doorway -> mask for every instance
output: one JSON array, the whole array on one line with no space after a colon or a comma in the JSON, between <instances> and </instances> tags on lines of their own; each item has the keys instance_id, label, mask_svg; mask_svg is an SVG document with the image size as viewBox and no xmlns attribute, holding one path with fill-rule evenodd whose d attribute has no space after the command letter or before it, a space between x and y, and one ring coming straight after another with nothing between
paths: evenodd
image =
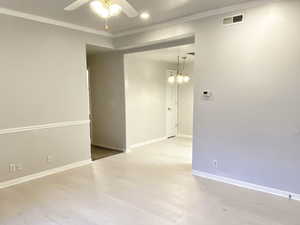
<instances>
[{"instance_id":1,"label":"doorway","mask_svg":"<svg viewBox=\"0 0 300 225\"><path fill-rule=\"evenodd\" d=\"M124 100L119 97L118 89L123 87L123 80L122 73L113 66L113 63L120 64L116 59L121 59L121 55L117 55L105 49L94 46L87 45L87 80L88 86L87 86L89 101L90 134L91 148L91 156L92 160L97 160L119 154L125 151L125 128L122 130L125 125L124 119L122 119L123 112L122 111L122 103Z\"/></svg>"},{"instance_id":2,"label":"doorway","mask_svg":"<svg viewBox=\"0 0 300 225\"><path fill-rule=\"evenodd\" d=\"M188 44L184 45L126 54L124 58L126 109L126 137L127 149L132 149L171 138L175 137L188 138L190 142L192 141L193 105L193 80L194 44Z\"/></svg>"}]
</instances>

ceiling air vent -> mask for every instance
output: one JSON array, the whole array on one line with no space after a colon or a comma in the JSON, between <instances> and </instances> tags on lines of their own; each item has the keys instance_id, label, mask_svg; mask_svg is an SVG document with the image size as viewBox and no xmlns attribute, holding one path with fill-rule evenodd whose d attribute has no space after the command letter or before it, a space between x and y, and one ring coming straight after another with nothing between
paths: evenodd
<instances>
[{"instance_id":1,"label":"ceiling air vent","mask_svg":"<svg viewBox=\"0 0 300 225\"><path fill-rule=\"evenodd\" d=\"M223 19L223 23L224 25L228 25L232 24L239 23L243 22L244 16L243 14L240 14L235 16L229 17L227 17Z\"/></svg>"}]
</instances>

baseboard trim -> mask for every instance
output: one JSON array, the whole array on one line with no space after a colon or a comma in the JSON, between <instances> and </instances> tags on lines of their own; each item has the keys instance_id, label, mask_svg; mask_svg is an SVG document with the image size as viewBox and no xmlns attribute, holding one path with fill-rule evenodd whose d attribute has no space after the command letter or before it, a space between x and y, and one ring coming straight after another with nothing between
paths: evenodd
<instances>
[{"instance_id":1,"label":"baseboard trim","mask_svg":"<svg viewBox=\"0 0 300 225\"><path fill-rule=\"evenodd\" d=\"M195 170L193 170L192 173L193 175L212 180L224 183L229 184L248 189L262 192L282 197L286 198L290 198L294 200L300 201L300 194L292 193L287 191L283 191L278 189L268 187L255 184L229 178L215 175L208 173Z\"/></svg>"},{"instance_id":2,"label":"baseboard trim","mask_svg":"<svg viewBox=\"0 0 300 225\"><path fill-rule=\"evenodd\" d=\"M66 127L73 126L85 125L90 123L90 121L88 120L82 120L80 121L69 121L63 122L51 123L39 125L35 125L23 127L12 128L4 129L0 130L0 135L10 134L23 132L27 132L35 130L49 129L54 128Z\"/></svg>"},{"instance_id":3,"label":"baseboard trim","mask_svg":"<svg viewBox=\"0 0 300 225\"><path fill-rule=\"evenodd\" d=\"M161 138L154 139L147 141L143 142L132 145L131 145L129 149L132 149L140 147L154 143L162 141L167 139L167 137L163 137Z\"/></svg>"},{"instance_id":4,"label":"baseboard trim","mask_svg":"<svg viewBox=\"0 0 300 225\"><path fill-rule=\"evenodd\" d=\"M73 163L60 167L59 167L52 169L46 170L42 172L22 177L16 179L10 180L3 182L0 183L0 189L1 189L13 186L19 184L27 182L44 177L55 174L72 169L84 166L92 163L92 161L90 160L83 160L85 161L81 161Z\"/></svg>"},{"instance_id":5,"label":"baseboard trim","mask_svg":"<svg viewBox=\"0 0 300 225\"><path fill-rule=\"evenodd\" d=\"M191 135L179 134L178 137L185 138L193 139L192 138L194 137Z\"/></svg>"}]
</instances>

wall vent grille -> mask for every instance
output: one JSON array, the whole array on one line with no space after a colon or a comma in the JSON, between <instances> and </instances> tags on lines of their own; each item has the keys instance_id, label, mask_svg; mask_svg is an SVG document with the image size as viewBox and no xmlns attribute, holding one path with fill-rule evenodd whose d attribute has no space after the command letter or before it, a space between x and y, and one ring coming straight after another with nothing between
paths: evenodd
<instances>
[{"instance_id":1,"label":"wall vent grille","mask_svg":"<svg viewBox=\"0 0 300 225\"><path fill-rule=\"evenodd\" d=\"M223 20L223 24L226 25L234 24L238 23L242 23L244 19L244 15L242 14L240 14L238 15L224 18Z\"/></svg>"}]
</instances>

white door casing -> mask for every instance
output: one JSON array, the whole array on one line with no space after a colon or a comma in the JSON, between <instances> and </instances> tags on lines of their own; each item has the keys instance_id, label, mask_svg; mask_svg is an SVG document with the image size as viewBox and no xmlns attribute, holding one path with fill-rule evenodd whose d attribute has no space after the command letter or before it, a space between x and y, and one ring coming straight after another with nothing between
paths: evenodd
<instances>
[{"instance_id":1,"label":"white door casing","mask_svg":"<svg viewBox=\"0 0 300 225\"><path fill-rule=\"evenodd\" d=\"M168 138L177 136L178 124L177 119L178 121L178 94L177 96L178 91L178 87L176 82L172 84L168 82L168 77L173 74L175 75L177 71L171 70L167 70L166 77L166 133Z\"/></svg>"}]
</instances>

